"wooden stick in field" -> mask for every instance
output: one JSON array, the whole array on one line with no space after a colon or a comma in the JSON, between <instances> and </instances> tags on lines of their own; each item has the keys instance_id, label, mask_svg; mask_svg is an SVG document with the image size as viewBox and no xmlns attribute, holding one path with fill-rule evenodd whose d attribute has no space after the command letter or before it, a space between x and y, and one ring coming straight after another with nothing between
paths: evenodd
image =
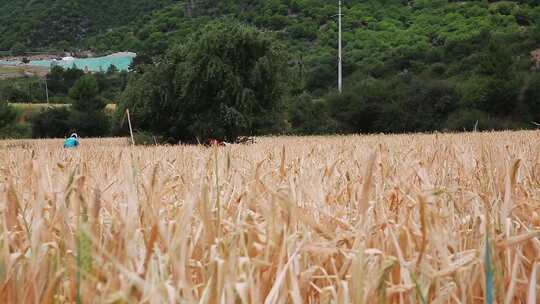
<instances>
[{"instance_id":1,"label":"wooden stick in field","mask_svg":"<svg viewBox=\"0 0 540 304\"><path fill-rule=\"evenodd\" d=\"M135 145L133 132L132 130L132 126L131 122L130 117L129 109L126 109L126 111L128 122L129 127L130 131L131 139L133 147Z\"/></svg>"}]
</instances>

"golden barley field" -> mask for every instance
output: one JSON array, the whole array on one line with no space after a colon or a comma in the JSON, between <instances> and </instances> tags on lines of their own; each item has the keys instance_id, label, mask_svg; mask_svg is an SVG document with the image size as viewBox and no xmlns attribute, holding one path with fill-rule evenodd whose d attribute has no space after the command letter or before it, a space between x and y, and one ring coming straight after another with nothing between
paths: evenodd
<instances>
[{"instance_id":1,"label":"golden barley field","mask_svg":"<svg viewBox=\"0 0 540 304\"><path fill-rule=\"evenodd\" d=\"M540 131L491 133L258 138L254 144L219 147L185 146L130 147L126 139L82 140L82 148L70 151L62 149L60 140L0 142L0 303L367 303L539 303L540 233Z\"/></svg>"}]
</instances>

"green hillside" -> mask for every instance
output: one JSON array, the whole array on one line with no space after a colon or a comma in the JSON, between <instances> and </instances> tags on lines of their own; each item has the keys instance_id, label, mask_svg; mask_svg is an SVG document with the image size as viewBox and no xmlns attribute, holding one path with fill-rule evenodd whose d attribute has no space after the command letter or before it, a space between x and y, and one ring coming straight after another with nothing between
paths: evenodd
<instances>
[{"instance_id":1,"label":"green hillside","mask_svg":"<svg viewBox=\"0 0 540 304\"><path fill-rule=\"evenodd\" d=\"M156 55L163 55L172 43L181 42L198 28L215 18L232 18L273 33L284 45L302 77L306 75L308 89L324 88L333 82L336 52L336 3L320 0L243 0L196 0L179 2L170 0L85 1L67 0L46 1L34 0L0 0L0 49L26 48L31 49L85 48L99 51L130 50ZM383 1L344 1L344 60L346 76L357 72L370 73L376 76L389 70L402 69L422 70L437 62L445 65L458 62L460 66L450 66L450 72L454 69L471 69L470 64L474 64L474 57L485 43L486 32L505 40L506 48L516 55L524 56L540 46L540 1L460 1L422 0L416 1L387 0Z\"/></svg>"},{"instance_id":2,"label":"green hillside","mask_svg":"<svg viewBox=\"0 0 540 304\"><path fill-rule=\"evenodd\" d=\"M515 56L514 60L526 60L531 51L540 47L540 1L504 1L491 3L487 1L417 1L388 0L384 1L344 1L344 67L346 76L357 74L378 77L404 70L418 72L433 69L448 75L458 74L464 76L476 72L479 54L484 51L489 36L504 41L505 48ZM128 48L154 55L162 55L173 43L181 43L186 37L204 24L216 18L229 18L253 25L263 30L271 32L287 49L291 62L297 65L297 73L310 91L328 87L334 83L336 50L336 20L332 17L337 11L337 1L305 0L241 1L227 0L215 1L199 1L188 11L185 4L174 4L155 13L152 18L141 27L124 27L93 37L88 46L100 49L112 48L117 49Z\"/></svg>"},{"instance_id":3,"label":"green hillside","mask_svg":"<svg viewBox=\"0 0 540 304\"><path fill-rule=\"evenodd\" d=\"M91 37L108 32L120 26L142 24L149 19L152 12L174 2L170 0L125 0L121 1L87 0L83 1L75 0L0 0L0 50L17 50L66 49L82 47L81 42Z\"/></svg>"},{"instance_id":4,"label":"green hillside","mask_svg":"<svg viewBox=\"0 0 540 304\"><path fill-rule=\"evenodd\" d=\"M303 133L346 132L402 132L447 129L457 130L470 129L476 124L480 129L503 128L530 128L532 121L540 121L540 77L530 53L540 48L540 1L458 1L426 0L344 1L344 56L345 95L334 95L330 92L336 87L337 26L335 17L338 1L304 0L243 1L224 0L220 1L198 1L188 13L184 4L174 4L155 13L150 21L140 28L122 29L124 35L113 32L94 38L92 45L99 47L130 44L140 52L158 58L173 45L181 44L205 24L216 19L232 19L255 26L271 35L285 48L289 65L289 86L291 98L288 104L289 123L294 131Z\"/></svg>"}]
</instances>

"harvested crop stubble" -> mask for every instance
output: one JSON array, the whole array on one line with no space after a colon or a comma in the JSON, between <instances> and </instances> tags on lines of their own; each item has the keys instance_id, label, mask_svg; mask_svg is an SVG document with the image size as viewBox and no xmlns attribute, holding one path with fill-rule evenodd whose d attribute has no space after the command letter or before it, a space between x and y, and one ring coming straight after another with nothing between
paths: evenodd
<instances>
[{"instance_id":1,"label":"harvested crop stubble","mask_svg":"<svg viewBox=\"0 0 540 304\"><path fill-rule=\"evenodd\" d=\"M536 273L540 255L540 132L504 132L482 134L259 138L254 145L234 145L223 148L207 148L200 146L129 147L124 140L84 140L81 149L66 152L59 141L0 142L1 237L0 242L0 303L134 303L481 303L492 300L498 303L537 303Z\"/></svg>"}]
</instances>

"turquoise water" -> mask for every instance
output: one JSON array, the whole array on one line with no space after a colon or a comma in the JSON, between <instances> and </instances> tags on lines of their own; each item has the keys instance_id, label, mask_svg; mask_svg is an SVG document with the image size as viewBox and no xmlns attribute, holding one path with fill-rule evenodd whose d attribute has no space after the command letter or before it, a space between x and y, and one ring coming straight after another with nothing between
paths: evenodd
<instances>
[{"instance_id":1,"label":"turquoise water","mask_svg":"<svg viewBox=\"0 0 540 304\"><path fill-rule=\"evenodd\" d=\"M128 70L129 66L133 60L136 55L126 54L128 55L107 56L103 57L89 58L76 58L73 60L63 60L59 61L47 60L30 61L29 65L34 66L51 67L51 65L57 65L61 66L65 68L70 68L74 66L80 69L84 69L88 68L88 70L93 72L106 71L112 65L116 66L120 70ZM0 65L15 65L21 63L14 61L4 61L0 60Z\"/></svg>"}]
</instances>

